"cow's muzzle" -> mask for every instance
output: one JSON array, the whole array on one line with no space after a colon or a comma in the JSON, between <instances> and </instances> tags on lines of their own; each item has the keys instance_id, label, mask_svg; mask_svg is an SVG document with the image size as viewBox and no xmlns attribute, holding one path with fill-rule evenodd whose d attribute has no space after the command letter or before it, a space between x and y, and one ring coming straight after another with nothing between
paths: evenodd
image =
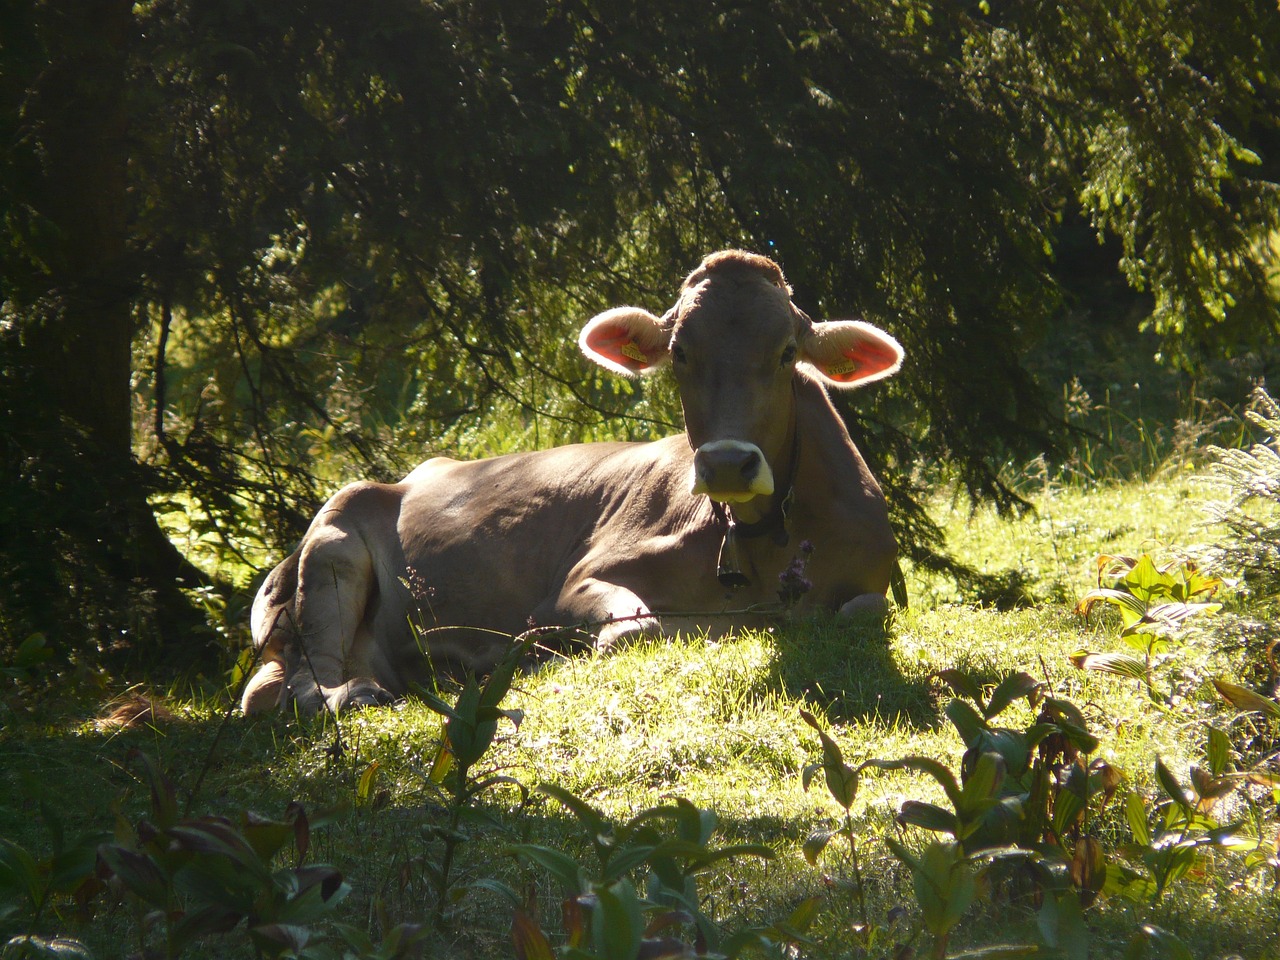
<instances>
[{"instance_id":1,"label":"cow's muzzle","mask_svg":"<svg viewBox=\"0 0 1280 960\"><path fill-rule=\"evenodd\" d=\"M736 440L722 440L706 443L697 449L694 456L692 494L703 494L721 502L744 502L759 496L768 496L774 492L774 477L767 461L758 447L754 444Z\"/></svg>"}]
</instances>

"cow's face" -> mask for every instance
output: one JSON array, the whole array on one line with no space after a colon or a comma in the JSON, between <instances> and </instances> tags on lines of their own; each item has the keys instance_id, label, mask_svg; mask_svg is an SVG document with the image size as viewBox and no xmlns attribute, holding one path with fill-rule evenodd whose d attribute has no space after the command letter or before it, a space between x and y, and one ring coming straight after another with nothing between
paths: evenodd
<instances>
[{"instance_id":1,"label":"cow's face","mask_svg":"<svg viewBox=\"0 0 1280 960\"><path fill-rule=\"evenodd\" d=\"M794 424L793 379L804 372L838 388L854 386L891 375L899 367L903 353L895 340L869 324L854 321L812 322L790 303L790 292L778 267L764 257L732 251L711 256L687 279L678 304L661 319L636 308L621 308L603 313L586 325L579 339L584 353L605 367L625 375L644 374L670 361L679 386L689 440L695 452L691 491L723 502L740 503L773 494L776 473L788 470Z\"/></svg>"}]
</instances>

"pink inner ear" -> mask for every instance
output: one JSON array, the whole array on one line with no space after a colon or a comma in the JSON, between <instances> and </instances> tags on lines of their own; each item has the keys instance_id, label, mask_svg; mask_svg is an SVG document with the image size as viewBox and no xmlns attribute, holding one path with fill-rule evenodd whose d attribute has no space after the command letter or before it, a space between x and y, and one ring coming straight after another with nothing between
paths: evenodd
<instances>
[{"instance_id":1,"label":"pink inner ear","mask_svg":"<svg viewBox=\"0 0 1280 960\"><path fill-rule=\"evenodd\" d=\"M627 325L606 323L597 325L589 330L584 340L585 346L598 355L618 365L634 371L639 371L649 366L650 362L647 356L636 343Z\"/></svg>"},{"instance_id":2,"label":"pink inner ear","mask_svg":"<svg viewBox=\"0 0 1280 960\"><path fill-rule=\"evenodd\" d=\"M890 346L875 340L859 340L852 348L842 351L848 362L829 365L822 371L834 381L846 383L867 379L895 366L900 360L899 354Z\"/></svg>"}]
</instances>

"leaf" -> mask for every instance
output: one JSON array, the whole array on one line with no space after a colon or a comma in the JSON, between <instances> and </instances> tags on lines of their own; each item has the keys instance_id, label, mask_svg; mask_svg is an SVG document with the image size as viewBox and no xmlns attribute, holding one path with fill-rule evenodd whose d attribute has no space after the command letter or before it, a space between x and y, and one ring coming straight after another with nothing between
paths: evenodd
<instances>
[{"instance_id":1,"label":"leaf","mask_svg":"<svg viewBox=\"0 0 1280 960\"><path fill-rule=\"evenodd\" d=\"M801 710L802 719L818 732L823 752L823 761L822 766L828 791L837 802L847 811L851 808L858 790L858 772L844 763L842 753L837 743L822 729L813 715L807 711Z\"/></svg>"},{"instance_id":2,"label":"leaf","mask_svg":"<svg viewBox=\"0 0 1280 960\"><path fill-rule=\"evenodd\" d=\"M1280 704L1249 689L1222 679L1214 679L1212 683L1222 697L1238 709L1247 712L1257 712L1262 713L1272 720L1280 720Z\"/></svg>"},{"instance_id":3,"label":"leaf","mask_svg":"<svg viewBox=\"0 0 1280 960\"><path fill-rule=\"evenodd\" d=\"M1177 779L1167 767L1162 758L1157 757L1155 761L1155 772L1157 780L1165 792L1184 813L1189 814L1192 807L1190 799Z\"/></svg>"},{"instance_id":4,"label":"leaf","mask_svg":"<svg viewBox=\"0 0 1280 960\"><path fill-rule=\"evenodd\" d=\"M1105 885L1107 874L1107 863L1102 845L1096 838L1086 835L1079 839L1071 862L1070 869L1072 881L1081 892L1081 905L1087 907L1094 901Z\"/></svg>"},{"instance_id":5,"label":"leaf","mask_svg":"<svg viewBox=\"0 0 1280 960\"><path fill-rule=\"evenodd\" d=\"M594 838L608 833L611 825L601 812L568 790L555 784L544 783L537 786L537 791L553 798L572 812L578 819L588 833Z\"/></svg>"},{"instance_id":6,"label":"leaf","mask_svg":"<svg viewBox=\"0 0 1280 960\"><path fill-rule=\"evenodd\" d=\"M866 761L860 766L859 770L869 767L884 770L899 770L904 769L927 774L936 780L943 789L953 806L960 805L961 790L954 775L943 763L932 758L914 755L895 760L884 760L874 759Z\"/></svg>"},{"instance_id":7,"label":"leaf","mask_svg":"<svg viewBox=\"0 0 1280 960\"><path fill-rule=\"evenodd\" d=\"M98 854L122 883L136 896L155 907L166 911L170 904L170 881L151 858L115 844L103 844L98 849Z\"/></svg>"},{"instance_id":8,"label":"leaf","mask_svg":"<svg viewBox=\"0 0 1280 960\"><path fill-rule=\"evenodd\" d=\"M955 814L938 806L921 801L907 800L901 804L896 819L899 824L915 826L931 831L949 833L954 837L959 829L959 821Z\"/></svg>"},{"instance_id":9,"label":"leaf","mask_svg":"<svg viewBox=\"0 0 1280 960\"><path fill-rule=\"evenodd\" d=\"M1131 792L1126 796L1125 807L1125 815L1134 841L1141 846L1148 847L1151 843L1151 835L1147 817L1147 809L1145 799L1136 792Z\"/></svg>"},{"instance_id":10,"label":"leaf","mask_svg":"<svg viewBox=\"0 0 1280 960\"><path fill-rule=\"evenodd\" d=\"M364 769L357 781L356 790L357 803L365 803L371 798L373 786L380 768L380 762L374 759Z\"/></svg>"},{"instance_id":11,"label":"leaf","mask_svg":"<svg viewBox=\"0 0 1280 960\"><path fill-rule=\"evenodd\" d=\"M593 939L599 955L614 960L633 960L638 956L645 924L639 900L631 883L624 879L610 886L597 886L596 891L598 902L591 916Z\"/></svg>"},{"instance_id":12,"label":"leaf","mask_svg":"<svg viewBox=\"0 0 1280 960\"><path fill-rule=\"evenodd\" d=\"M936 937L943 937L958 923L976 896L977 888L972 866L963 860L958 843L933 842L923 851L917 866L913 871L913 886L926 928Z\"/></svg>"},{"instance_id":13,"label":"leaf","mask_svg":"<svg viewBox=\"0 0 1280 960\"><path fill-rule=\"evenodd\" d=\"M39 868L34 858L21 846L0 836L0 889L8 888L25 894L33 906L40 901Z\"/></svg>"},{"instance_id":14,"label":"leaf","mask_svg":"<svg viewBox=\"0 0 1280 960\"><path fill-rule=\"evenodd\" d=\"M568 896L573 896L582 891L582 875L581 868L577 862L564 853L545 846L529 844L519 844L507 847L506 852L514 856L530 860L546 869L558 880Z\"/></svg>"},{"instance_id":15,"label":"leaf","mask_svg":"<svg viewBox=\"0 0 1280 960\"><path fill-rule=\"evenodd\" d=\"M996 687L983 713L987 720L994 718L1016 700L1025 698L1032 702L1042 687L1042 683L1024 672L1018 672L1005 677Z\"/></svg>"},{"instance_id":16,"label":"leaf","mask_svg":"<svg viewBox=\"0 0 1280 960\"><path fill-rule=\"evenodd\" d=\"M982 705L982 694L979 685L966 673L956 669L946 669L938 671L936 675L950 686L956 696L967 698L980 706Z\"/></svg>"},{"instance_id":17,"label":"leaf","mask_svg":"<svg viewBox=\"0 0 1280 960\"><path fill-rule=\"evenodd\" d=\"M511 935L517 960L553 960L554 953L549 941L539 925L522 910L518 909L514 914L511 930Z\"/></svg>"},{"instance_id":18,"label":"leaf","mask_svg":"<svg viewBox=\"0 0 1280 960\"><path fill-rule=\"evenodd\" d=\"M252 927L248 932L251 940L257 949L269 956L279 956L288 951L295 956L304 948L311 937L312 930L303 925L271 923Z\"/></svg>"},{"instance_id":19,"label":"leaf","mask_svg":"<svg viewBox=\"0 0 1280 960\"><path fill-rule=\"evenodd\" d=\"M1226 733L1217 727L1211 725L1208 729L1207 742L1207 758L1210 772L1216 777L1220 776L1227 771L1230 763L1231 746L1230 741Z\"/></svg>"},{"instance_id":20,"label":"leaf","mask_svg":"<svg viewBox=\"0 0 1280 960\"><path fill-rule=\"evenodd\" d=\"M987 752L979 756L968 778L963 785L959 801L956 805L957 815L963 820L974 820L992 806L991 801L1005 776L1005 766L1003 758L999 754Z\"/></svg>"},{"instance_id":21,"label":"leaf","mask_svg":"<svg viewBox=\"0 0 1280 960\"><path fill-rule=\"evenodd\" d=\"M243 815L241 831L245 840L259 860L268 861L295 835L295 827L291 824L262 817L247 810Z\"/></svg>"},{"instance_id":22,"label":"leaf","mask_svg":"<svg viewBox=\"0 0 1280 960\"><path fill-rule=\"evenodd\" d=\"M1150 555L1144 553L1138 558L1137 562L1123 578L1122 582L1132 595L1145 605L1149 605L1153 599L1170 594L1174 580L1172 576L1157 569Z\"/></svg>"},{"instance_id":23,"label":"leaf","mask_svg":"<svg viewBox=\"0 0 1280 960\"><path fill-rule=\"evenodd\" d=\"M1078 652L1069 656L1070 662L1078 669L1107 673L1141 681L1145 681L1147 677L1147 667L1144 661L1125 653L1100 653Z\"/></svg>"},{"instance_id":24,"label":"leaf","mask_svg":"<svg viewBox=\"0 0 1280 960\"><path fill-rule=\"evenodd\" d=\"M839 831L819 829L811 832L802 844L802 853L810 866L816 867L818 858L834 836L841 835Z\"/></svg>"},{"instance_id":25,"label":"leaf","mask_svg":"<svg viewBox=\"0 0 1280 960\"><path fill-rule=\"evenodd\" d=\"M148 754L135 748L128 751L126 760L141 759L151 794L152 814L157 826L164 830L178 820L178 809L176 797L172 784Z\"/></svg>"},{"instance_id":26,"label":"leaf","mask_svg":"<svg viewBox=\"0 0 1280 960\"><path fill-rule=\"evenodd\" d=\"M14 667L25 670L32 668L52 658L54 654L53 650L46 645L46 638L43 633L35 632L25 638L14 653L11 662Z\"/></svg>"},{"instance_id":27,"label":"leaf","mask_svg":"<svg viewBox=\"0 0 1280 960\"><path fill-rule=\"evenodd\" d=\"M988 729L985 721L974 706L966 701L958 699L953 699L945 705L944 712L955 728L962 741L966 747L973 747L983 733Z\"/></svg>"}]
</instances>

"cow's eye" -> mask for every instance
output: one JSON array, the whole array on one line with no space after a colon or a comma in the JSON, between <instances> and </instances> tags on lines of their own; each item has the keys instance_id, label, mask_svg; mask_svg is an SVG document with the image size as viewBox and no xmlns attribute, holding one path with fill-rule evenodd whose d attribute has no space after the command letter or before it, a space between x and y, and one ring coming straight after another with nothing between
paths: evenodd
<instances>
[{"instance_id":1,"label":"cow's eye","mask_svg":"<svg viewBox=\"0 0 1280 960\"><path fill-rule=\"evenodd\" d=\"M783 351L780 362L780 366L787 366L795 361L797 353L797 346L794 344L789 344Z\"/></svg>"},{"instance_id":2,"label":"cow's eye","mask_svg":"<svg viewBox=\"0 0 1280 960\"><path fill-rule=\"evenodd\" d=\"M686 356L684 348L678 344L672 344L671 351L672 358L675 363L682 364L686 362Z\"/></svg>"}]
</instances>

